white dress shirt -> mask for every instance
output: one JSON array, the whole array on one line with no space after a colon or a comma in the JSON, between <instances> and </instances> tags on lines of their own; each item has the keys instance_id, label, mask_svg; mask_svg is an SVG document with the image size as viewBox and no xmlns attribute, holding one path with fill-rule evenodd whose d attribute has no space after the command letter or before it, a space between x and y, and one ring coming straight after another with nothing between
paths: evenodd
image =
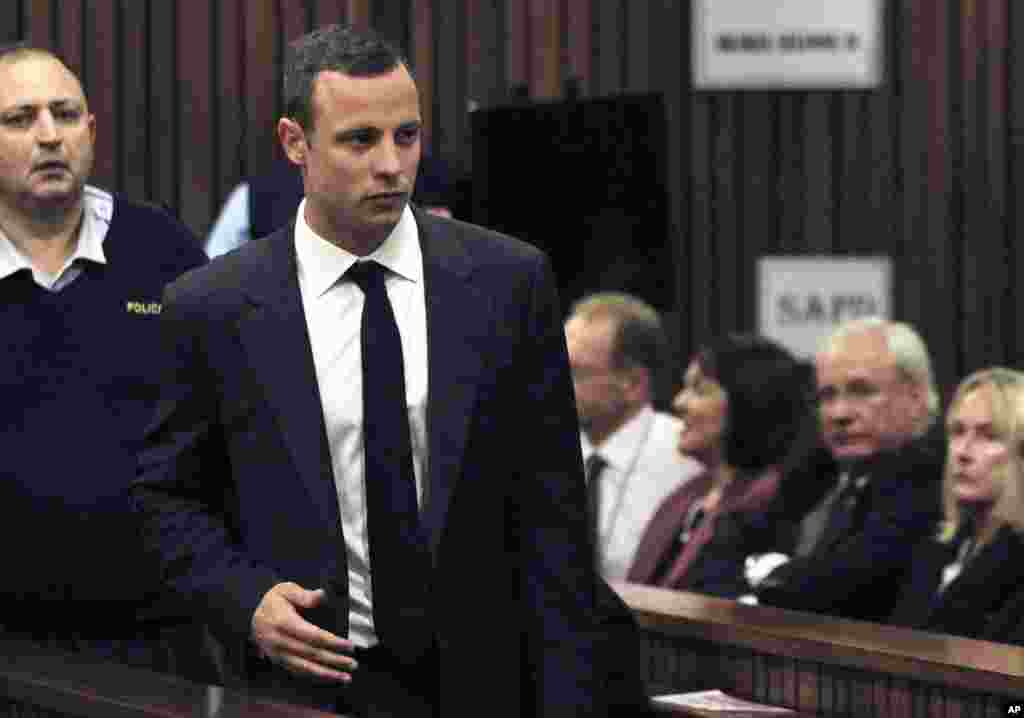
<instances>
[{"instance_id":1,"label":"white dress shirt","mask_svg":"<svg viewBox=\"0 0 1024 718\"><path fill-rule=\"evenodd\" d=\"M600 475L600 513L598 527L598 553L600 557L602 575L609 581L624 580L633 562L635 553L646 526L663 500L679 486L703 471L700 463L679 453L677 449L681 423L675 416L653 410L650 406L644 408L611 435L597 448L591 445L585 434L580 434L584 461L596 452L608 463Z\"/></svg>"},{"instance_id":2,"label":"white dress shirt","mask_svg":"<svg viewBox=\"0 0 1024 718\"><path fill-rule=\"evenodd\" d=\"M23 269L29 269L36 284L52 292L58 292L72 283L83 272L82 261L90 261L106 265L106 259L102 246L109 229L114 209L114 200L112 194L87 184L83 193L83 216L74 250L57 273L51 274L33 266L31 262L0 229L0 280Z\"/></svg>"},{"instance_id":3,"label":"white dress shirt","mask_svg":"<svg viewBox=\"0 0 1024 718\"><path fill-rule=\"evenodd\" d=\"M297 211L295 237L299 283L320 393L347 552L350 607L350 637L357 645L368 646L377 643L372 620L372 590L367 521L364 460L361 349L360 331L364 297L357 284L341 279L358 257L317 236L304 220L304 199ZM426 316L422 255L417 227L411 211L407 206L398 224L380 247L364 259L377 261L392 271L385 284L401 337L414 466L420 505L424 503L424 480L427 458L426 429L427 367Z\"/></svg>"}]
</instances>

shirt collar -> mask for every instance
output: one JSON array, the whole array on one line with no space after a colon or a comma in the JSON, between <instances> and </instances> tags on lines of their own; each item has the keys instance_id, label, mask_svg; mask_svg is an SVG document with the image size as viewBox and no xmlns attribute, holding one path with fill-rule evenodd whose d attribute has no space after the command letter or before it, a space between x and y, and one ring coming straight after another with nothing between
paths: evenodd
<instances>
[{"instance_id":1,"label":"shirt collar","mask_svg":"<svg viewBox=\"0 0 1024 718\"><path fill-rule=\"evenodd\" d=\"M360 257L334 244L317 234L305 221L304 214L305 198L297 209L295 228L295 245L299 271L303 276L312 296L319 297L333 287L344 274ZM412 282L420 282L422 278L422 257L417 224L410 208L406 205L398 222L383 243L373 252L363 259L376 261L398 275Z\"/></svg>"},{"instance_id":2,"label":"shirt collar","mask_svg":"<svg viewBox=\"0 0 1024 718\"><path fill-rule=\"evenodd\" d=\"M616 475L624 477L634 464L637 456L642 449L654 418L653 407L645 406L607 438L600 448L594 448L584 434L582 438L584 460L594 453L599 453L615 471Z\"/></svg>"},{"instance_id":3,"label":"shirt collar","mask_svg":"<svg viewBox=\"0 0 1024 718\"><path fill-rule=\"evenodd\" d=\"M103 264L108 263L103 248L113 215L114 201L112 194L87 184L83 192L83 214L75 249L69 257L58 276L78 260L85 260ZM30 261L0 229L0 280L25 268L35 273Z\"/></svg>"}]
</instances>

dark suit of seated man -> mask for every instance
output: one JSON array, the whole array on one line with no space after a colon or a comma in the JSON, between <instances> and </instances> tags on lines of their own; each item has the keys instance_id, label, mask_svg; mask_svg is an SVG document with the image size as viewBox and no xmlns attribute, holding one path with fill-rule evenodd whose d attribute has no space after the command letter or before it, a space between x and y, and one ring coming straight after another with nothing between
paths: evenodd
<instances>
[{"instance_id":1,"label":"dark suit of seated man","mask_svg":"<svg viewBox=\"0 0 1024 718\"><path fill-rule=\"evenodd\" d=\"M898 593L891 589L904 579L916 541L934 531L941 516L939 491L943 457L942 445L927 434L938 412L938 400L924 343L913 329L904 324L875 319L859 319L841 326L825 343L816 358L817 389L822 435L833 462L833 470L817 473L816 480L830 484L823 497L800 522L801 538L794 557L762 577L752 577L760 604L818 612L854 619L880 621L889 616ZM775 513L786 513L786 502L798 503L795 493L807 490L805 485L795 483L783 487Z\"/></svg>"},{"instance_id":2,"label":"dark suit of seated man","mask_svg":"<svg viewBox=\"0 0 1024 718\"><path fill-rule=\"evenodd\" d=\"M161 320L173 362L140 464L135 497L147 523L147 544L159 558L167 583L187 597L230 649L248 648L238 665L249 690L361 716L605 716L646 706L641 684L616 664L607 635L628 644L633 637L616 596L607 594L592 565L576 413L561 317L549 261L536 249L493 232L418 210L409 204L420 155L421 123L417 88L404 61L381 40L333 25L299 39L290 48L284 83L287 113L277 131L287 157L302 170L305 194L293 224L217 259L168 288Z\"/></svg>"}]
</instances>

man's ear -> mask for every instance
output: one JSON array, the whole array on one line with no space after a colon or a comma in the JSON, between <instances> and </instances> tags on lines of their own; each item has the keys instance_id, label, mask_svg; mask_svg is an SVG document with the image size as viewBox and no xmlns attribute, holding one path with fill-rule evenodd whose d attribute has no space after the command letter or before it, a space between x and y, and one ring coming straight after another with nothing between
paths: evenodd
<instances>
[{"instance_id":1,"label":"man's ear","mask_svg":"<svg viewBox=\"0 0 1024 718\"><path fill-rule=\"evenodd\" d=\"M301 126L293 119L287 117L283 117L278 120L276 129L279 141L284 152L289 161L298 166L304 166L308 147L305 132Z\"/></svg>"}]
</instances>

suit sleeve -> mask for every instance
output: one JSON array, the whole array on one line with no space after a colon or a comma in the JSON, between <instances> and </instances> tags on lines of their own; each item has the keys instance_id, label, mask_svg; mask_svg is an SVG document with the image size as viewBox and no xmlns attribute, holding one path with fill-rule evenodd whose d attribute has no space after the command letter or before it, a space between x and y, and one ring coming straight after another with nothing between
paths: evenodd
<instances>
[{"instance_id":1,"label":"suit sleeve","mask_svg":"<svg viewBox=\"0 0 1024 718\"><path fill-rule=\"evenodd\" d=\"M132 489L133 506L142 518L144 550L159 564L164 585L182 595L225 640L243 640L249 636L251 617L264 593L279 580L270 569L255 564L237 549L234 530L232 472L217 413L216 378L204 354L205 334L217 328L198 301L183 299L177 282L166 290L160 328L168 359L156 413L148 428Z\"/></svg>"},{"instance_id":2,"label":"suit sleeve","mask_svg":"<svg viewBox=\"0 0 1024 718\"><path fill-rule=\"evenodd\" d=\"M520 341L522 361L516 362L518 379L509 393L514 424L522 432L516 442L528 450L521 452L517 515L521 560L524 620L528 663L526 694L534 696L536 716L614 716L616 707L636 709L646 705L641 680L629 672L639 661L624 669L620 662L611 673L612 641L625 656L636 637L631 614L614 593L596 576L585 514L585 493L576 409L563 328L553 276L547 260L542 257L534 271L526 317Z\"/></svg>"},{"instance_id":3,"label":"suit sleeve","mask_svg":"<svg viewBox=\"0 0 1024 718\"><path fill-rule=\"evenodd\" d=\"M889 614L895 595L883 600L878 587L901 581L909 565L915 544L935 528L939 515L939 491L937 482L941 469L931 461L897 455L872 481L877 484L869 489L874 493L860 527L828 551L813 551L807 556L795 558L775 570L758 586L757 595L761 603L785 608L848 615L840 608L844 603L853 605L858 595L865 598L857 610L865 613L850 617L882 620Z\"/></svg>"}]
</instances>

